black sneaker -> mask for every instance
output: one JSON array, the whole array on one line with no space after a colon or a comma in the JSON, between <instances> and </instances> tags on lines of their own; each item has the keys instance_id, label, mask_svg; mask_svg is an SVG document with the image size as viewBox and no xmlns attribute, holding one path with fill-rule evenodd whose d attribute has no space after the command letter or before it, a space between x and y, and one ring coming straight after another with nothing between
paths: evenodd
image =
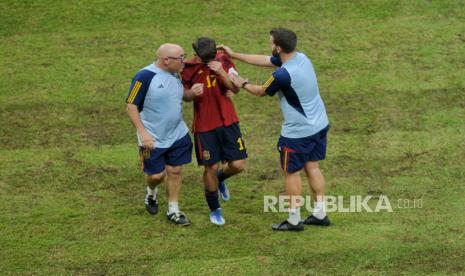
<instances>
[{"instance_id":1,"label":"black sneaker","mask_svg":"<svg viewBox=\"0 0 465 276\"><path fill-rule=\"evenodd\" d=\"M153 195L146 194L145 201L146 210L152 215L154 215L158 213L158 202L156 198L154 199Z\"/></svg>"},{"instance_id":2,"label":"black sneaker","mask_svg":"<svg viewBox=\"0 0 465 276\"><path fill-rule=\"evenodd\" d=\"M170 214L167 214L167 218L169 221L179 225L186 226L190 225L191 223L187 217L183 212L179 211L180 212L174 212Z\"/></svg>"},{"instance_id":3,"label":"black sneaker","mask_svg":"<svg viewBox=\"0 0 465 276\"><path fill-rule=\"evenodd\" d=\"M328 226L331 224L329 219L328 216L325 216L323 219L319 219L317 218L312 215L311 215L303 221L303 224L308 225L324 226Z\"/></svg>"},{"instance_id":4,"label":"black sneaker","mask_svg":"<svg viewBox=\"0 0 465 276\"><path fill-rule=\"evenodd\" d=\"M286 220L281 223L272 225L272 229L278 231L300 231L304 230L304 226L302 222L300 222L296 225L293 225Z\"/></svg>"}]
</instances>

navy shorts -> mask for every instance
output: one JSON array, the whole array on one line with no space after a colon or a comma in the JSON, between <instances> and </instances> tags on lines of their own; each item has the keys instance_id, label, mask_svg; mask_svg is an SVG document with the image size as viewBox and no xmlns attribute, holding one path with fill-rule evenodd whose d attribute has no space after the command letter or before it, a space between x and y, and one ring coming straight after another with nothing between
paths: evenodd
<instances>
[{"instance_id":1,"label":"navy shorts","mask_svg":"<svg viewBox=\"0 0 465 276\"><path fill-rule=\"evenodd\" d=\"M192 162L192 148L193 146L189 134L186 134L184 137L178 140L169 148L156 148L156 144L154 149L147 151L142 147L139 148L140 157L142 170L147 174L151 175L160 173L165 170L165 165L178 166L186 164Z\"/></svg>"},{"instance_id":2,"label":"navy shorts","mask_svg":"<svg viewBox=\"0 0 465 276\"><path fill-rule=\"evenodd\" d=\"M329 125L316 134L302 138L288 138L280 136L277 146L280 153L281 166L284 171L290 173L296 172L302 169L308 161L315 161L324 160L326 155L327 139L327 133L329 129Z\"/></svg>"},{"instance_id":3,"label":"navy shorts","mask_svg":"<svg viewBox=\"0 0 465 276\"><path fill-rule=\"evenodd\" d=\"M247 159L247 153L240 129L239 124L235 123L227 127L223 126L206 132L201 132L195 133L195 148L198 165L210 165L221 161L223 162Z\"/></svg>"}]
</instances>

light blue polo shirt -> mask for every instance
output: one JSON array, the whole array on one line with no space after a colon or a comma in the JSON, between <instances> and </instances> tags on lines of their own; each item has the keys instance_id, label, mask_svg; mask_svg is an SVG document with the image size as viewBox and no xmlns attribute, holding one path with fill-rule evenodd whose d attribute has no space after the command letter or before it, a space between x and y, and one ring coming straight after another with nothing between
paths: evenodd
<instances>
[{"instance_id":1,"label":"light blue polo shirt","mask_svg":"<svg viewBox=\"0 0 465 276\"><path fill-rule=\"evenodd\" d=\"M312 64L308 57L301 53L297 52L292 58L283 64L279 58L275 57L271 57L271 61L275 66L280 66L263 86L265 93L272 96L277 93L280 100L281 109L284 117L284 122L282 126L281 136L289 138L304 138L315 134L327 126L329 122L324 104L319 92L316 75Z\"/></svg>"},{"instance_id":2,"label":"light blue polo shirt","mask_svg":"<svg viewBox=\"0 0 465 276\"><path fill-rule=\"evenodd\" d=\"M177 75L170 73L159 68L156 65L152 64L147 66L138 72L132 81L126 101L126 103L137 105L144 128L154 137L155 148L168 148L188 133L188 129L183 119L182 104L183 93L184 89L181 81ZM138 143L141 145L140 139L138 135Z\"/></svg>"}]
</instances>

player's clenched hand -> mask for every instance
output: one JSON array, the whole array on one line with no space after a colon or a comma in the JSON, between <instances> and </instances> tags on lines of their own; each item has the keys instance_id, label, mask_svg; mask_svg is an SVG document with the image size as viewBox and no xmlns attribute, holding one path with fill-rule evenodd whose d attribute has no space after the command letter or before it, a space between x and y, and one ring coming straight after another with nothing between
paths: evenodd
<instances>
[{"instance_id":1,"label":"player's clenched hand","mask_svg":"<svg viewBox=\"0 0 465 276\"><path fill-rule=\"evenodd\" d=\"M196 97L199 96L203 94L203 84L201 83L195 83L191 88L191 92L195 98Z\"/></svg>"},{"instance_id":2,"label":"player's clenched hand","mask_svg":"<svg viewBox=\"0 0 465 276\"><path fill-rule=\"evenodd\" d=\"M231 100L235 94L233 91L229 90L227 90L226 95L226 97L230 98Z\"/></svg>"},{"instance_id":3,"label":"player's clenched hand","mask_svg":"<svg viewBox=\"0 0 465 276\"><path fill-rule=\"evenodd\" d=\"M232 56L234 52L233 52L231 48L225 45L219 45L218 44L217 49L223 49L228 55Z\"/></svg>"},{"instance_id":4,"label":"player's clenched hand","mask_svg":"<svg viewBox=\"0 0 465 276\"><path fill-rule=\"evenodd\" d=\"M145 149L153 149L154 147L154 143L153 138L148 132L144 130L139 134L142 145Z\"/></svg>"},{"instance_id":5,"label":"player's clenched hand","mask_svg":"<svg viewBox=\"0 0 465 276\"><path fill-rule=\"evenodd\" d=\"M246 80L241 77L237 75L230 75L231 81L238 87L242 87L243 83L247 81L248 80Z\"/></svg>"},{"instance_id":6,"label":"player's clenched hand","mask_svg":"<svg viewBox=\"0 0 465 276\"><path fill-rule=\"evenodd\" d=\"M225 72L224 71L223 67L221 63L217 61L210 61L208 64L208 66L210 69L211 70L218 74L223 73L221 72Z\"/></svg>"}]
</instances>

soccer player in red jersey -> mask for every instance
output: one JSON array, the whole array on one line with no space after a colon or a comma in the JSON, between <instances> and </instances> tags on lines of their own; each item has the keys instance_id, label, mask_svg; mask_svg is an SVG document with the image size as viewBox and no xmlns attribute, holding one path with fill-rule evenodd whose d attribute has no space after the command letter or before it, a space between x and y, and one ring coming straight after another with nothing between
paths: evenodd
<instances>
[{"instance_id":1,"label":"soccer player in red jersey","mask_svg":"<svg viewBox=\"0 0 465 276\"><path fill-rule=\"evenodd\" d=\"M239 125L239 121L232 100L227 95L229 89L236 93L240 90L231 80L230 75L237 75L231 58L224 50L217 51L215 42L212 38L200 37L192 45L196 55L189 61L185 63L185 67L182 73L182 80L186 89L190 89L194 84L199 83L203 84L203 94L189 98L194 101L194 110L193 129L196 155L198 164L204 166L203 180L205 187L205 197L211 211L210 216L211 223L222 226L225 222L218 198L218 188L224 200L229 200L229 192L224 181L228 178L244 170L247 154ZM225 163L221 169L219 162Z\"/></svg>"}]
</instances>

